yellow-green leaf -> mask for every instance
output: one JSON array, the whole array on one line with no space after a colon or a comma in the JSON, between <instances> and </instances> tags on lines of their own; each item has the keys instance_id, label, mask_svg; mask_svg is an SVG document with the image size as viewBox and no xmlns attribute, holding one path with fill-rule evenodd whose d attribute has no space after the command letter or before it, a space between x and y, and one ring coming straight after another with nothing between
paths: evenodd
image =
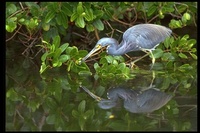
<instances>
[{"instance_id":1,"label":"yellow-green leaf","mask_svg":"<svg viewBox=\"0 0 200 133\"><path fill-rule=\"evenodd\" d=\"M104 25L100 19L96 20L93 22L93 24L98 30L102 31L104 29Z\"/></svg>"},{"instance_id":2,"label":"yellow-green leaf","mask_svg":"<svg viewBox=\"0 0 200 133\"><path fill-rule=\"evenodd\" d=\"M55 16L55 12L53 11L49 11L45 17L45 23L49 23L54 17Z\"/></svg>"},{"instance_id":3,"label":"yellow-green leaf","mask_svg":"<svg viewBox=\"0 0 200 133\"><path fill-rule=\"evenodd\" d=\"M82 28L86 27L85 26L85 22L82 16L79 16L76 21L77 26L78 26Z\"/></svg>"}]
</instances>

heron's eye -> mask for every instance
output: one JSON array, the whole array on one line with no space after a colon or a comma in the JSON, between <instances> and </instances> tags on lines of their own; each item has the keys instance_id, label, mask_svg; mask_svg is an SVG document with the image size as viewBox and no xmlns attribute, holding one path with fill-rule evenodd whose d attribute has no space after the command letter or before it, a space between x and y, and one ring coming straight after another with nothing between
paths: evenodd
<instances>
[{"instance_id":1,"label":"heron's eye","mask_svg":"<svg viewBox=\"0 0 200 133\"><path fill-rule=\"evenodd\" d=\"M101 45L99 43L97 46L96 44L96 48L101 48Z\"/></svg>"}]
</instances>

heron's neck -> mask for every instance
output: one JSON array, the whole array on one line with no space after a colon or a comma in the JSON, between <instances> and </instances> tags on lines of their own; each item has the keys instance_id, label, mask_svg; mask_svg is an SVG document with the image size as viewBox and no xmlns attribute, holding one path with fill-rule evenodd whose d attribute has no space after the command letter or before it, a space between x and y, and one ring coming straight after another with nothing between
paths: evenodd
<instances>
[{"instance_id":1,"label":"heron's neck","mask_svg":"<svg viewBox=\"0 0 200 133\"><path fill-rule=\"evenodd\" d=\"M116 41L112 43L111 42L107 49L107 53L111 55L121 55L125 53L125 51L124 46L126 45L121 45L125 42L122 41L120 44Z\"/></svg>"}]
</instances>

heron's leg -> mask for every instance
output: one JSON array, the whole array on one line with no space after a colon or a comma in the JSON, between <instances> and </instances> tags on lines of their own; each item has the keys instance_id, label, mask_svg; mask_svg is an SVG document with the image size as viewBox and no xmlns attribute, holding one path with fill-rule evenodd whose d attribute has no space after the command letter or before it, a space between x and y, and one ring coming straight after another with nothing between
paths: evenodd
<instances>
[{"instance_id":1,"label":"heron's leg","mask_svg":"<svg viewBox=\"0 0 200 133\"><path fill-rule=\"evenodd\" d=\"M152 71L152 80L150 85L149 88L153 88L154 87L153 84L155 77L155 71Z\"/></svg>"},{"instance_id":2,"label":"heron's leg","mask_svg":"<svg viewBox=\"0 0 200 133\"><path fill-rule=\"evenodd\" d=\"M152 52L152 51L156 49L152 48L153 49L140 49L144 52L147 53L148 50L151 55L152 57L152 64L150 70L153 68L155 62L155 58Z\"/></svg>"},{"instance_id":3,"label":"heron's leg","mask_svg":"<svg viewBox=\"0 0 200 133\"><path fill-rule=\"evenodd\" d=\"M131 68L134 64L136 62L140 60L149 55L149 53L145 52L146 54L143 56L131 62L130 64Z\"/></svg>"},{"instance_id":4,"label":"heron's leg","mask_svg":"<svg viewBox=\"0 0 200 133\"><path fill-rule=\"evenodd\" d=\"M155 58L151 50L150 53L152 57L152 64L150 69L151 71L153 67L155 62Z\"/></svg>"}]
</instances>

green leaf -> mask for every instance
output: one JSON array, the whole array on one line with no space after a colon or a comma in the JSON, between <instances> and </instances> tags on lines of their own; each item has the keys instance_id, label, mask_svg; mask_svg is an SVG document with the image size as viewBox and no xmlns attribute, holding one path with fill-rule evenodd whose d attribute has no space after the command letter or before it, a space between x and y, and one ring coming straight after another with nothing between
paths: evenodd
<instances>
[{"instance_id":1,"label":"green leaf","mask_svg":"<svg viewBox=\"0 0 200 133\"><path fill-rule=\"evenodd\" d=\"M35 29L37 27L38 23L37 19L35 19L35 20L31 18L29 23L28 28L33 29Z\"/></svg>"},{"instance_id":2,"label":"green leaf","mask_svg":"<svg viewBox=\"0 0 200 133\"><path fill-rule=\"evenodd\" d=\"M186 12L185 11L187 8L187 6L186 6L182 4L183 5L179 4L181 5L177 6L177 9L179 12L180 13Z\"/></svg>"},{"instance_id":3,"label":"green leaf","mask_svg":"<svg viewBox=\"0 0 200 133\"><path fill-rule=\"evenodd\" d=\"M78 16L77 12L74 12L71 16L70 21L73 22L76 18L77 20Z\"/></svg>"},{"instance_id":4,"label":"green leaf","mask_svg":"<svg viewBox=\"0 0 200 133\"><path fill-rule=\"evenodd\" d=\"M79 73L78 71L78 75L83 76L91 76L93 74L89 71L80 71Z\"/></svg>"},{"instance_id":5,"label":"green leaf","mask_svg":"<svg viewBox=\"0 0 200 133\"><path fill-rule=\"evenodd\" d=\"M86 13L84 17L87 21L89 21L93 20L93 11L90 7L89 9L85 8L85 13Z\"/></svg>"},{"instance_id":6,"label":"green leaf","mask_svg":"<svg viewBox=\"0 0 200 133\"><path fill-rule=\"evenodd\" d=\"M77 8L77 12L80 16L83 12L83 9L82 2L79 2Z\"/></svg>"},{"instance_id":7,"label":"green leaf","mask_svg":"<svg viewBox=\"0 0 200 133\"><path fill-rule=\"evenodd\" d=\"M81 129L82 132L84 130L84 126L86 121L83 117L82 115L79 119L79 125Z\"/></svg>"},{"instance_id":8,"label":"green leaf","mask_svg":"<svg viewBox=\"0 0 200 133\"><path fill-rule=\"evenodd\" d=\"M88 51L84 50L80 50L78 51L79 55L77 56L82 57L83 57L87 55Z\"/></svg>"},{"instance_id":9,"label":"green leaf","mask_svg":"<svg viewBox=\"0 0 200 133\"><path fill-rule=\"evenodd\" d=\"M94 13L93 19L99 19L103 16L104 12L100 10L94 10L93 15Z\"/></svg>"},{"instance_id":10,"label":"green leaf","mask_svg":"<svg viewBox=\"0 0 200 133\"><path fill-rule=\"evenodd\" d=\"M68 55L62 55L59 57L59 61L63 63L70 59L70 56Z\"/></svg>"},{"instance_id":11,"label":"green leaf","mask_svg":"<svg viewBox=\"0 0 200 133\"><path fill-rule=\"evenodd\" d=\"M78 51L77 47L73 46L74 47L69 47L66 49L66 53L73 56L77 54L78 52Z\"/></svg>"},{"instance_id":12,"label":"green leaf","mask_svg":"<svg viewBox=\"0 0 200 133\"><path fill-rule=\"evenodd\" d=\"M188 58L185 54L181 53L179 53L179 57L186 59Z\"/></svg>"},{"instance_id":13,"label":"green leaf","mask_svg":"<svg viewBox=\"0 0 200 133\"><path fill-rule=\"evenodd\" d=\"M82 16L79 16L76 20L77 27L78 26L82 28L86 27L85 26L85 22Z\"/></svg>"},{"instance_id":14,"label":"green leaf","mask_svg":"<svg viewBox=\"0 0 200 133\"><path fill-rule=\"evenodd\" d=\"M10 89L6 92L6 98L7 98L11 100L17 102L15 101L20 101L21 99L16 91L12 88Z\"/></svg>"},{"instance_id":15,"label":"green leaf","mask_svg":"<svg viewBox=\"0 0 200 133\"><path fill-rule=\"evenodd\" d=\"M68 27L68 19L64 12L63 11L59 14L61 15L61 21L62 19L61 23L62 21L62 25L66 30Z\"/></svg>"},{"instance_id":16,"label":"green leaf","mask_svg":"<svg viewBox=\"0 0 200 133\"><path fill-rule=\"evenodd\" d=\"M112 63L113 61L113 57L109 55L110 56L105 56L106 59L108 63Z\"/></svg>"},{"instance_id":17,"label":"green leaf","mask_svg":"<svg viewBox=\"0 0 200 133\"><path fill-rule=\"evenodd\" d=\"M62 16L61 12L57 14L55 19L56 19L57 24L60 25L62 24L62 18L61 14Z\"/></svg>"},{"instance_id":18,"label":"green leaf","mask_svg":"<svg viewBox=\"0 0 200 133\"><path fill-rule=\"evenodd\" d=\"M179 114L179 109L177 108L172 109L173 111L173 113L174 115Z\"/></svg>"},{"instance_id":19,"label":"green leaf","mask_svg":"<svg viewBox=\"0 0 200 133\"><path fill-rule=\"evenodd\" d=\"M174 61L175 59L175 57L171 54L173 53L163 53L162 58L163 61Z\"/></svg>"},{"instance_id":20,"label":"green leaf","mask_svg":"<svg viewBox=\"0 0 200 133\"><path fill-rule=\"evenodd\" d=\"M6 31L12 33L16 28L17 27L16 24L12 26L10 25L6 25Z\"/></svg>"},{"instance_id":21,"label":"green leaf","mask_svg":"<svg viewBox=\"0 0 200 133\"><path fill-rule=\"evenodd\" d=\"M39 108L40 105L39 102L35 101L36 100L31 100L31 102L30 100L27 106L27 107L31 109L32 112L36 112L34 111Z\"/></svg>"},{"instance_id":22,"label":"green leaf","mask_svg":"<svg viewBox=\"0 0 200 133\"><path fill-rule=\"evenodd\" d=\"M17 11L17 6L16 8L15 4L8 4L10 5L6 6L6 18L10 15Z\"/></svg>"},{"instance_id":23,"label":"green leaf","mask_svg":"<svg viewBox=\"0 0 200 133\"><path fill-rule=\"evenodd\" d=\"M49 114L51 115L47 116L46 120L47 124L54 124L55 122L55 118L56 120L55 114Z\"/></svg>"},{"instance_id":24,"label":"green leaf","mask_svg":"<svg viewBox=\"0 0 200 133\"><path fill-rule=\"evenodd\" d=\"M60 67L62 64L62 62L61 62L57 59L52 61L53 67Z\"/></svg>"},{"instance_id":25,"label":"green leaf","mask_svg":"<svg viewBox=\"0 0 200 133\"><path fill-rule=\"evenodd\" d=\"M190 14L186 12L186 13L183 14L183 18L187 19L185 20L190 20L191 18Z\"/></svg>"},{"instance_id":26,"label":"green leaf","mask_svg":"<svg viewBox=\"0 0 200 133\"><path fill-rule=\"evenodd\" d=\"M50 24L48 23L42 23L42 27L44 31L49 31L50 27Z\"/></svg>"},{"instance_id":27,"label":"green leaf","mask_svg":"<svg viewBox=\"0 0 200 133\"><path fill-rule=\"evenodd\" d=\"M189 71L193 70L193 67L189 64L184 64L182 65L177 69L182 72Z\"/></svg>"},{"instance_id":28,"label":"green leaf","mask_svg":"<svg viewBox=\"0 0 200 133\"><path fill-rule=\"evenodd\" d=\"M72 116L78 119L79 118L79 114L76 110L72 110Z\"/></svg>"},{"instance_id":29,"label":"green leaf","mask_svg":"<svg viewBox=\"0 0 200 133\"><path fill-rule=\"evenodd\" d=\"M100 68L99 64L98 63L94 63L94 69L96 70Z\"/></svg>"},{"instance_id":30,"label":"green leaf","mask_svg":"<svg viewBox=\"0 0 200 133\"><path fill-rule=\"evenodd\" d=\"M82 113L85 111L86 103L85 99L84 101L83 99L78 106L78 111Z\"/></svg>"},{"instance_id":31,"label":"green leaf","mask_svg":"<svg viewBox=\"0 0 200 133\"><path fill-rule=\"evenodd\" d=\"M178 28L181 28L182 27L182 23L179 19L179 21L176 21L175 24Z\"/></svg>"},{"instance_id":32,"label":"green leaf","mask_svg":"<svg viewBox=\"0 0 200 133\"><path fill-rule=\"evenodd\" d=\"M55 46L55 51L60 45L60 36L58 35L53 38L53 43L51 44Z\"/></svg>"},{"instance_id":33,"label":"green leaf","mask_svg":"<svg viewBox=\"0 0 200 133\"><path fill-rule=\"evenodd\" d=\"M154 57L156 58L160 58L163 54L163 50L161 49L156 49L152 52ZM153 57L151 56L150 54L151 58Z\"/></svg>"},{"instance_id":34,"label":"green leaf","mask_svg":"<svg viewBox=\"0 0 200 133\"><path fill-rule=\"evenodd\" d=\"M192 48L191 51L192 52L196 52L197 51L196 48Z\"/></svg>"},{"instance_id":35,"label":"green leaf","mask_svg":"<svg viewBox=\"0 0 200 133\"><path fill-rule=\"evenodd\" d=\"M45 17L45 23L49 23L54 17L55 16L55 12L51 10L50 10Z\"/></svg>"},{"instance_id":36,"label":"green leaf","mask_svg":"<svg viewBox=\"0 0 200 133\"><path fill-rule=\"evenodd\" d=\"M169 88L170 82L171 81L169 77L166 77L162 84L162 88L163 90Z\"/></svg>"},{"instance_id":37,"label":"green leaf","mask_svg":"<svg viewBox=\"0 0 200 133\"><path fill-rule=\"evenodd\" d=\"M59 47L55 52L53 56L54 59L58 59L58 58L61 54L61 49Z\"/></svg>"},{"instance_id":38,"label":"green leaf","mask_svg":"<svg viewBox=\"0 0 200 133\"><path fill-rule=\"evenodd\" d=\"M169 37L165 39L164 42L164 46L168 49L170 45L171 41L171 37L170 39Z\"/></svg>"},{"instance_id":39,"label":"green leaf","mask_svg":"<svg viewBox=\"0 0 200 133\"><path fill-rule=\"evenodd\" d=\"M102 31L104 29L104 25L100 19L96 20L93 22L93 24L98 30Z\"/></svg>"},{"instance_id":40,"label":"green leaf","mask_svg":"<svg viewBox=\"0 0 200 133\"><path fill-rule=\"evenodd\" d=\"M92 110L87 110L84 114L84 118L87 119L90 117L93 117L94 113L94 111Z\"/></svg>"},{"instance_id":41,"label":"green leaf","mask_svg":"<svg viewBox=\"0 0 200 133\"><path fill-rule=\"evenodd\" d=\"M75 65L74 64L74 62L73 61L69 61L67 69L67 71L70 71L71 70L71 66Z\"/></svg>"},{"instance_id":42,"label":"green leaf","mask_svg":"<svg viewBox=\"0 0 200 133\"><path fill-rule=\"evenodd\" d=\"M187 34L185 35L180 39L185 41L189 39L189 35Z\"/></svg>"},{"instance_id":43,"label":"green leaf","mask_svg":"<svg viewBox=\"0 0 200 133\"><path fill-rule=\"evenodd\" d=\"M72 7L67 3L62 3L62 4L61 8L64 13L69 16L71 16L73 14L72 9Z\"/></svg>"},{"instance_id":44,"label":"green leaf","mask_svg":"<svg viewBox=\"0 0 200 133\"><path fill-rule=\"evenodd\" d=\"M181 20L177 20L171 19L169 26L169 27L173 29L176 28L182 28L182 24Z\"/></svg>"},{"instance_id":45,"label":"green leaf","mask_svg":"<svg viewBox=\"0 0 200 133\"><path fill-rule=\"evenodd\" d=\"M17 27L16 19L18 18L15 17L10 18L6 19L6 28L7 32L13 32Z\"/></svg>"},{"instance_id":46,"label":"green leaf","mask_svg":"<svg viewBox=\"0 0 200 133\"><path fill-rule=\"evenodd\" d=\"M60 6L59 2L55 2L53 4L52 2L52 7L51 10L52 8L55 12L59 12L60 10L59 6Z\"/></svg>"},{"instance_id":47,"label":"green leaf","mask_svg":"<svg viewBox=\"0 0 200 133\"><path fill-rule=\"evenodd\" d=\"M151 6L148 10L147 15L148 17L154 14L154 13L157 9L156 6Z\"/></svg>"},{"instance_id":48,"label":"green leaf","mask_svg":"<svg viewBox=\"0 0 200 133\"><path fill-rule=\"evenodd\" d=\"M47 97L45 100L45 106L47 106L47 110L49 110L53 112L56 112L57 108L58 107L56 102L55 99L51 98L52 97ZM48 87L48 94L52 94L51 95L55 93L55 86L59 84L54 83L56 82L51 82L50 84L49 82L47 89Z\"/></svg>"},{"instance_id":49,"label":"green leaf","mask_svg":"<svg viewBox=\"0 0 200 133\"><path fill-rule=\"evenodd\" d=\"M96 93L98 96L103 96L103 95L105 92L105 87L101 86L99 86L98 88L97 86Z\"/></svg>"},{"instance_id":50,"label":"green leaf","mask_svg":"<svg viewBox=\"0 0 200 133\"><path fill-rule=\"evenodd\" d=\"M69 45L69 43L64 43L64 44L60 46L61 52L64 52Z\"/></svg>"},{"instance_id":51,"label":"green leaf","mask_svg":"<svg viewBox=\"0 0 200 133\"><path fill-rule=\"evenodd\" d=\"M193 59L197 60L197 55L192 53L189 54L191 55Z\"/></svg>"},{"instance_id":52,"label":"green leaf","mask_svg":"<svg viewBox=\"0 0 200 133\"><path fill-rule=\"evenodd\" d=\"M49 66L45 66L47 65L43 62L40 68L40 74L42 74L48 67Z\"/></svg>"},{"instance_id":53,"label":"green leaf","mask_svg":"<svg viewBox=\"0 0 200 133\"><path fill-rule=\"evenodd\" d=\"M120 63L118 66L119 71L120 70L124 70L125 67L126 69L126 64L124 63Z\"/></svg>"},{"instance_id":54,"label":"green leaf","mask_svg":"<svg viewBox=\"0 0 200 133\"><path fill-rule=\"evenodd\" d=\"M41 12L40 6L33 2L29 2L34 4L31 5L30 12L33 16L39 16Z\"/></svg>"},{"instance_id":55,"label":"green leaf","mask_svg":"<svg viewBox=\"0 0 200 133\"><path fill-rule=\"evenodd\" d=\"M61 102L62 94L62 88L59 86L56 86L55 91L55 95L54 96L59 103ZM59 84L60 85L60 81Z\"/></svg>"},{"instance_id":56,"label":"green leaf","mask_svg":"<svg viewBox=\"0 0 200 133\"><path fill-rule=\"evenodd\" d=\"M50 58L54 56L55 52L52 52L48 53L48 54L46 58Z\"/></svg>"},{"instance_id":57,"label":"green leaf","mask_svg":"<svg viewBox=\"0 0 200 133\"><path fill-rule=\"evenodd\" d=\"M189 41L188 39L188 43L187 41L189 48L191 48L196 44L196 40L194 39L190 39Z\"/></svg>"},{"instance_id":58,"label":"green leaf","mask_svg":"<svg viewBox=\"0 0 200 133\"><path fill-rule=\"evenodd\" d=\"M94 28L92 24L88 24L86 25L86 29L89 33L90 32L94 31Z\"/></svg>"}]
</instances>

